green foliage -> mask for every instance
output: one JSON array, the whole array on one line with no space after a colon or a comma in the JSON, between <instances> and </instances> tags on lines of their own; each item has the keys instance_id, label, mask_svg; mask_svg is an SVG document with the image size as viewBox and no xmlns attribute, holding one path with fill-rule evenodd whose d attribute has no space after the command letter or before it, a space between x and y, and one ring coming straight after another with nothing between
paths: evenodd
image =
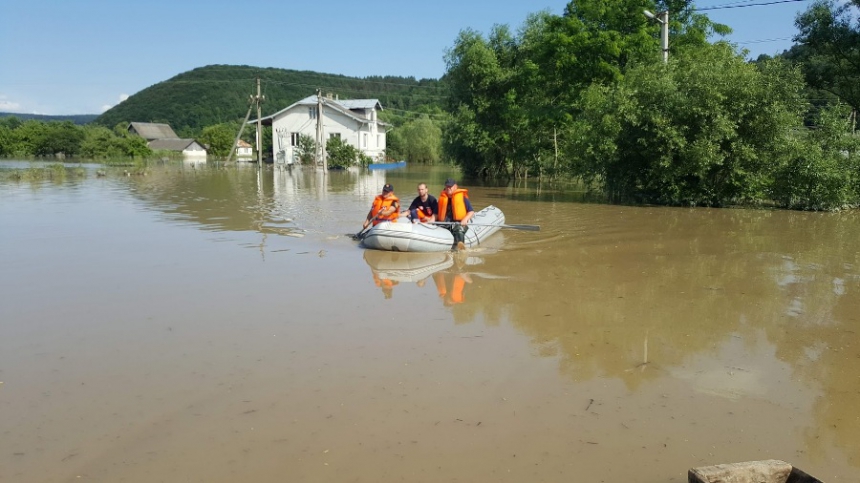
<instances>
[{"instance_id":1,"label":"green foliage","mask_svg":"<svg viewBox=\"0 0 860 483\"><path fill-rule=\"evenodd\" d=\"M424 115L413 121L409 121L401 127L390 132L388 140L389 145L388 150L389 154L404 158L411 162L416 162L432 164L440 161L442 148L442 129L428 116Z\"/></svg>"},{"instance_id":2,"label":"green foliage","mask_svg":"<svg viewBox=\"0 0 860 483\"><path fill-rule=\"evenodd\" d=\"M311 165L315 160L315 154L317 149L315 140L311 136L301 134L298 141L298 146L295 147L298 157L298 161L300 164Z\"/></svg>"},{"instance_id":3,"label":"green foliage","mask_svg":"<svg viewBox=\"0 0 860 483\"><path fill-rule=\"evenodd\" d=\"M719 44L676 59L668 65L644 65L633 68L618 85L610 88L593 86L583 95L581 119L577 121L570 158L577 160L574 169L588 180L601 183L610 195L640 202L681 205L704 205L717 206L734 203L754 203L763 201L792 129L800 125L803 110L802 83L799 72L783 63L771 62L763 71L747 63L727 46Z\"/></svg>"},{"instance_id":4,"label":"green foliage","mask_svg":"<svg viewBox=\"0 0 860 483\"><path fill-rule=\"evenodd\" d=\"M816 129L805 132L791 140L784 150L785 160L777 170L772 189L772 198L782 207L795 209L818 210L833 210L848 207L856 207L860 201L860 138L850 134L847 114L849 110L844 106L836 105L824 109L818 116Z\"/></svg>"},{"instance_id":5,"label":"green foliage","mask_svg":"<svg viewBox=\"0 0 860 483\"><path fill-rule=\"evenodd\" d=\"M855 19L860 12L860 2L853 4L828 0L815 1L805 12L797 16L795 24L799 30L796 40L798 44L785 54L786 58L802 64L807 83L813 88L836 96L843 102L855 109L860 109L860 24Z\"/></svg>"},{"instance_id":6,"label":"green foliage","mask_svg":"<svg viewBox=\"0 0 860 483\"><path fill-rule=\"evenodd\" d=\"M95 122L106 127L129 121L162 122L170 124L177 134L184 137L195 137L206 127L243 119L248 108L249 95L256 94L255 77L259 76L266 99L262 106L262 116L268 116L285 107L314 93L317 86L325 93L337 94L341 98L378 98L385 109L412 110L420 106L441 103L444 91L439 81L430 79L415 80L411 77L379 77L354 78L339 75L271 68L260 68L247 66L212 65L186 72L142 90L98 117Z\"/></svg>"},{"instance_id":7,"label":"green foliage","mask_svg":"<svg viewBox=\"0 0 860 483\"><path fill-rule=\"evenodd\" d=\"M233 143L240 123L223 123L203 128L202 132L197 141L207 145L207 154L211 155L224 157L228 156L233 148Z\"/></svg>"},{"instance_id":8,"label":"green foliage","mask_svg":"<svg viewBox=\"0 0 860 483\"><path fill-rule=\"evenodd\" d=\"M543 12L531 15L515 37L506 26L496 26L486 39L474 31L462 31L446 58L448 70L446 80L450 89L449 108L455 117L444 135L445 151L470 175L524 175L530 171L555 175L564 171L558 153L567 141L563 134L569 130L577 113L577 104L582 90L594 84L612 85L620 81L627 70L636 64L659 59L659 27L641 14L644 9L655 9L653 2L640 0L575 0L568 4L562 17ZM673 12L671 28L676 50L680 52L701 47L709 35L729 32L727 27L711 23L705 16L694 13L689 2L673 0L657 4L658 10L668 8Z\"/></svg>"},{"instance_id":9,"label":"green foliage","mask_svg":"<svg viewBox=\"0 0 860 483\"><path fill-rule=\"evenodd\" d=\"M35 120L45 122L56 122L69 121L76 125L84 125L89 123L96 119L98 116L94 114L66 115L47 115L18 113L8 113L0 112L0 121L11 118L27 120Z\"/></svg>"},{"instance_id":10,"label":"green foliage","mask_svg":"<svg viewBox=\"0 0 860 483\"><path fill-rule=\"evenodd\" d=\"M8 122L0 123L0 155L39 156L43 157L61 153L67 156L82 156L88 158L99 159L119 156L140 157L148 156L152 154L144 139L137 136L129 136L123 128L119 136L109 129L94 125L77 126L69 121L57 122L42 122L35 119L22 122Z\"/></svg>"},{"instance_id":11,"label":"green foliage","mask_svg":"<svg viewBox=\"0 0 860 483\"><path fill-rule=\"evenodd\" d=\"M357 163L360 152L357 148L339 138L335 137L329 139L326 143L326 150L329 168L340 168L352 166Z\"/></svg>"}]
</instances>

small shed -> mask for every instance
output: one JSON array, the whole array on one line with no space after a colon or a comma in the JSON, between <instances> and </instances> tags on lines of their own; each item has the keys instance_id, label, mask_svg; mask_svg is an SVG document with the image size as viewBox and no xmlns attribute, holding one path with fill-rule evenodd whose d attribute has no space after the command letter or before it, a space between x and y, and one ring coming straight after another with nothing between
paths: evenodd
<instances>
[{"instance_id":1,"label":"small shed","mask_svg":"<svg viewBox=\"0 0 860 483\"><path fill-rule=\"evenodd\" d=\"M142 137L148 141L159 139L179 139L176 134L168 124L158 123L131 122L128 128L128 132Z\"/></svg>"},{"instance_id":2,"label":"small shed","mask_svg":"<svg viewBox=\"0 0 860 483\"><path fill-rule=\"evenodd\" d=\"M154 151L169 151L180 152L186 156L201 156L205 157L207 153L204 147L194 139L157 139L148 142L148 147Z\"/></svg>"}]
</instances>

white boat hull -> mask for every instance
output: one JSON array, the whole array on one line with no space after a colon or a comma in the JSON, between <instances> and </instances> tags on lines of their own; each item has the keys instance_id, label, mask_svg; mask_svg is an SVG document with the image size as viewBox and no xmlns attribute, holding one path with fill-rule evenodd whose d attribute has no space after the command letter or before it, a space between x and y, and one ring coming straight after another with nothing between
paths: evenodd
<instances>
[{"instance_id":1,"label":"white boat hull","mask_svg":"<svg viewBox=\"0 0 860 483\"><path fill-rule=\"evenodd\" d=\"M407 252L439 252L451 250L454 243L453 235L445 226L419 223L414 224L404 217L400 217L397 221L379 223L368 231L362 241L363 247L380 250ZM477 212L470 221L469 228L465 235L465 245L470 248L477 246L500 229L500 225L505 224L505 217L501 210L492 205Z\"/></svg>"}]
</instances>

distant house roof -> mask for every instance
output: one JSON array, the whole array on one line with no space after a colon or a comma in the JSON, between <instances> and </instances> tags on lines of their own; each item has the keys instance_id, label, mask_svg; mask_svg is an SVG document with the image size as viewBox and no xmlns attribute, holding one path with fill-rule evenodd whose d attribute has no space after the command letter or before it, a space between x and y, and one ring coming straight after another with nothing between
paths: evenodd
<instances>
[{"instance_id":1,"label":"distant house roof","mask_svg":"<svg viewBox=\"0 0 860 483\"><path fill-rule=\"evenodd\" d=\"M243 140L240 139L237 143L236 146L242 148L249 148L253 147L248 143Z\"/></svg>"},{"instance_id":2,"label":"distant house roof","mask_svg":"<svg viewBox=\"0 0 860 483\"><path fill-rule=\"evenodd\" d=\"M196 144L198 149L202 150L203 146L193 139L157 139L148 142L149 149L156 150L183 151Z\"/></svg>"},{"instance_id":3,"label":"distant house roof","mask_svg":"<svg viewBox=\"0 0 860 483\"><path fill-rule=\"evenodd\" d=\"M354 99L350 100L342 100L332 101L339 103L348 109L371 109L376 108L383 111L382 106L378 99Z\"/></svg>"},{"instance_id":4,"label":"distant house roof","mask_svg":"<svg viewBox=\"0 0 860 483\"><path fill-rule=\"evenodd\" d=\"M130 132L136 134L147 140L162 139L179 139L176 134L168 124L156 123L132 122L127 130Z\"/></svg>"}]
</instances>

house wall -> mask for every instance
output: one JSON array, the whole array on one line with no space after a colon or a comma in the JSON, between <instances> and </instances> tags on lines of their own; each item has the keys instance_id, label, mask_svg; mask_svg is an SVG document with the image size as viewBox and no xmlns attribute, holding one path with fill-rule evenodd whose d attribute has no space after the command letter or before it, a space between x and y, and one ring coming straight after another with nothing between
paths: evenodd
<instances>
[{"instance_id":1,"label":"house wall","mask_svg":"<svg viewBox=\"0 0 860 483\"><path fill-rule=\"evenodd\" d=\"M206 151L203 146L195 142L188 146L182 151L183 155L188 156L206 156Z\"/></svg>"},{"instance_id":2,"label":"house wall","mask_svg":"<svg viewBox=\"0 0 860 483\"><path fill-rule=\"evenodd\" d=\"M326 140L330 138L333 133L340 133L341 139L357 148L366 155L376 160L384 160L386 141L385 133L380 130L376 122L365 123L360 122L334 109L323 107L323 129ZM316 120L310 117L310 108L316 106L306 105L298 105L273 119L272 128L272 134L273 158L277 164L291 164L298 161L298 157L291 143L291 133L299 133L316 139ZM360 117L375 118L375 111L365 113L354 113Z\"/></svg>"}]
</instances>

